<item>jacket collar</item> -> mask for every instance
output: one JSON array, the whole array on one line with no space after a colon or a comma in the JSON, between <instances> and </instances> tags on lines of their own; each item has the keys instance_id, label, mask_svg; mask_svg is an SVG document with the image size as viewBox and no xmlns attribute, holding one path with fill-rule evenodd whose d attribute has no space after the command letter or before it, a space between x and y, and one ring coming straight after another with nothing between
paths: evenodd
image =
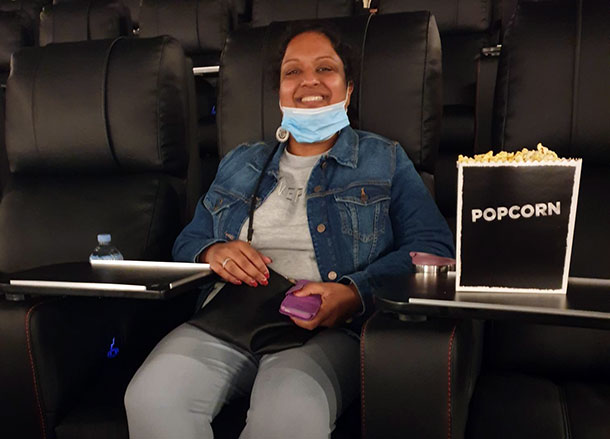
<instances>
[{"instance_id":1,"label":"jacket collar","mask_svg":"<svg viewBox=\"0 0 610 439\"><path fill-rule=\"evenodd\" d=\"M330 150L328 156L333 158L341 165L347 166L352 168L356 168L358 164L359 136L349 125L340 131L339 136L334 146Z\"/></svg>"},{"instance_id":2,"label":"jacket collar","mask_svg":"<svg viewBox=\"0 0 610 439\"><path fill-rule=\"evenodd\" d=\"M358 164L359 137L355 131L349 126L340 130L337 140L334 145L329 151L328 156L336 160L338 164L352 168L356 168ZM281 142L267 169L267 174L272 175L279 179L279 165L280 159L284 151L287 146L287 142ZM256 161L259 168L263 167L267 157L259 156ZM273 149L277 143L270 144Z\"/></svg>"}]
</instances>

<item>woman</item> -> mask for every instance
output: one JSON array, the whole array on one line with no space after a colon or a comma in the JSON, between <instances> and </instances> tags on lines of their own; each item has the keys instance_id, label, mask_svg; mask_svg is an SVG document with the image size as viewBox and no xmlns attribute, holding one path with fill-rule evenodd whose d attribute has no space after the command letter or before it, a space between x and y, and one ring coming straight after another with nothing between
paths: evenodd
<instances>
[{"instance_id":1,"label":"woman","mask_svg":"<svg viewBox=\"0 0 610 439\"><path fill-rule=\"evenodd\" d=\"M270 268L288 277L311 280L297 295L319 294L323 301L317 316L309 322L293 318L295 324L306 329L325 328L300 347L260 356L253 355L185 323L166 336L152 352L130 383L125 399L131 438L212 438L211 421L224 404L237 397L250 394L250 408L242 438L328 438L343 410L357 397L359 386L359 344L357 335L345 327L345 321L369 311L373 291L411 271L410 250L449 256L453 255L452 235L401 145L373 134L351 129L346 112L354 86L348 50L330 29L311 26L291 31L283 44L279 77L279 102L283 113L282 130L277 130L282 142L245 145L234 150L221 162L216 179L199 205L191 223L181 233L174 246L174 258L179 261L206 262L226 282L266 287ZM254 184L263 173L256 196L260 198L252 220L247 219Z\"/></svg>"}]
</instances>

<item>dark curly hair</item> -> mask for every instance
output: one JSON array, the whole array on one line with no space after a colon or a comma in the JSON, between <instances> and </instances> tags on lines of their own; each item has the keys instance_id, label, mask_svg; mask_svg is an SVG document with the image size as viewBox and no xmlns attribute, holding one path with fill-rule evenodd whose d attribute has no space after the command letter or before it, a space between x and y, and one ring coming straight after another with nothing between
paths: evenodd
<instances>
[{"instance_id":1,"label":"dark curly hair","mask_svg":"<svg viewBox=\"0 0 610 439\"><path fill-rule=\"evenodd\" d=\"M272 58L271 66L274 77L278 79L275 88L279 88L279 81L281 70L281 64L288 44L297 36L303 33L310 32L320 33L328 38L333 48L343 63L345 75L346 84L355 83L355 67L356 65L354 49L341 38L341 34L337 27L331 22L326 21L322 22L318 21L297 21L289 24L286 28L280 39L278 50Z\"/></svg>"}]
</instances>

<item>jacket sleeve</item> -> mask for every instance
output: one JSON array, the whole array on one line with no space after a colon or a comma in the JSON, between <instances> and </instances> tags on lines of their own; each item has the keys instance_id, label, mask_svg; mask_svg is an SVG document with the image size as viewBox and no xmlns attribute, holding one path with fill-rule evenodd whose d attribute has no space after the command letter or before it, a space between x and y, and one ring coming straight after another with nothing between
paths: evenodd
<instances>
[{"instance_id":1,"label":"jacket sleeve","mask_svg":"<svg viewBox=\"0 0 610 439\"><path fill-rule=\"evenodd\" d=\"M173 247L172 253L174 261L181 262L198 262L197 259L201 253L210 246L219 242L227 242L227 239L215 236L214 231L214 222L211 214L204 205L205 194L198 201L193 218L177 237ZM220 163L218 169L216 177L210 188L211 190L218 181L222 181L226 173L227 165L233 160L240 160L241 155L248 147L244 145L240 145L239 147L234 149L227 154Z\"/></svg>"},{"instance_id":2,"label":"jacket sleeve","mask_svg":"<svg viewBox=\"0 0 610 439\"><path fill-rule=\"evenodd\" d=\"M341 277L340 283L348 280L356 286L363 301L362 314L371 305L373 293L382 294L384 290L401 287L406 276L413 271L411 257L409 253L413 251L424 252L447 257L454 257L455 253L453 236L445 220L401 145L396 145L396 167L392 177L390 215L394 240L393 249L369 265L363 270Z\"/></svg>"},{"instance_id":3,"label":"jacket sleeve","mask_svg":"<svg viewBox=\"0 0 610 439\"><path fill-rule=\"evenodd\" d=\"M197 204L193 219L182 231L177 238L174 244L172 252L174 260L178 262L198 262L197 259L201 253L210 246L218 242L226 242L226 239L216 238L213 233L213 220L211 215L205 207L203 202L205 197L203 195Z\"/></svg>"}]
</instances>

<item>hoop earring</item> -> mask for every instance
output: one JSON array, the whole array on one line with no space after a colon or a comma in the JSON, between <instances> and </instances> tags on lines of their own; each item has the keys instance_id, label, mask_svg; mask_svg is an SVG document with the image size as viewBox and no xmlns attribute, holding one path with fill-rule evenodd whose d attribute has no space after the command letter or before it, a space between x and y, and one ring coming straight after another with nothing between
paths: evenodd
<instances>
[{"instance_id":1,"label":"hoop earring","mask_svg":"<svg viewBox=\"0 0 610 439\"><path fill-rule=\"evenodd\" d=\"M276 138L279 142L283 142L287 141L290 135L290 133L284 128L280 126L276 131Z\"/></svg>"}]
</instances>

